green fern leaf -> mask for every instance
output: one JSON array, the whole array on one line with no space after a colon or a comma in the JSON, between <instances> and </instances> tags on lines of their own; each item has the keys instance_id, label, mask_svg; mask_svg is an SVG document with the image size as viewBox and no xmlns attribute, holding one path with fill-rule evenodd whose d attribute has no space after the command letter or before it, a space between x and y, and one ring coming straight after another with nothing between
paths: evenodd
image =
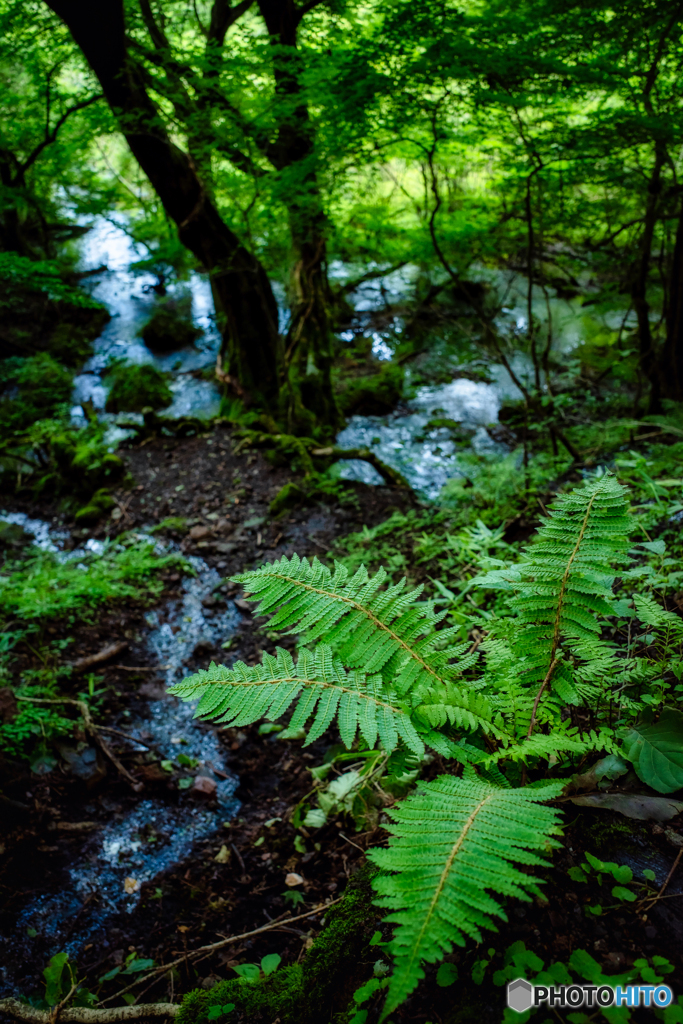
<instances>
[{"instance_id":1,"label":"green fern leaf","mask_svg":"<svg viewBox=\"0 0 683 1024\"><path fill-rule=\"evenodd\" d=\"M390 945L396 963L383 1016L390 1014L424 978L421 962L435 963L453 950L453 944L464 945L467 937L481 942L483 929L495 929L494 918L507 919L502 906L487 892L528 900L539 893L540 882L514 865L539 866L546 863L537 851L560 844L549 838L558 832L558 812L541 804L561 793L563 783L548 784L540 788L504 789L479 781L441 776L387 812L394 822L388 828L392 835L388 848L369 851L368 857L383 870L373 883L378 893L377 904L393 912L385 919L398 925Z\"/></svg>"},{"instance_id":2,"label":"green fern leaf","mask_svg":"<svg viewBox=\"0 0 683 1024\"><path fill-rule=\"evenodd\" d=\"M296 664L287 650L278 648L276 657L264 653L262 665L250 667L239 661L231 669L213 664L168 689L185 701L199 700L194 716L215 720L230 726L245 726L263 717L273 721L280 717L295 703L295 708L289 724L290 729L305 728L313 716L306 738L307 745L322 735L336 717L343 742L350 749L359 730L369 747L375 747L378 737L387 753L395 750L400 740L419 757L424 756L424 744L411 720L410 709L385 687L379 675L368 677L358 672L347 673L328 645L320 643L314 653L302 649Z\"/></svg>"},{"instance_id":3,"label":"green fern leaf","mask_svg":"<svg viewBox=\"0 0 683 1024\"><path fill-rule=\"evenodd\" d=\"M448 646L459 632L456 628L435 631L435 627L446 613L435 614L431 602L418 602L422 588L409 592L405 591L406 580L382 590L388 574L382 569L371 578L363 566L351 577L343 566L337 563L333 573L316 559L310 562L295 555L232 578L244 587L246 593L259 601L257 615L274 614L268 624L270 629L306 634L306 643L321 638L334 648L344 664L370 674L378 673L401 696L427 685L453 680L459 673L451 661L464 653L465 645Z\"/></svg>"}]
</instances>

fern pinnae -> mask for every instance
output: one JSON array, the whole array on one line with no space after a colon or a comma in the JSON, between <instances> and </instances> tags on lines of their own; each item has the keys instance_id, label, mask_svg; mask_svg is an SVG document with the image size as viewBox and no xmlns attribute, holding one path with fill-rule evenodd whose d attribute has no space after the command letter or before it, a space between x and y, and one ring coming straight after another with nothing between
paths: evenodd
<instances>
[{"instance_id":1,"label":"fern pinnae","mask_svg":"<svg viewBox=\"0 0 683 1024\"><path fill-rule=\"evenodd\" d=\"M481 928L495 928L493 918L506 918L503 909L486 890L527 900L539 893L539 882L514 865L539 866L545 863L538 852L556 844L550 837L558 831L556 811L541 804L561 793L562 783L552 783L541 788L504 789L479 780L443 776L421 786L419 791L387 812L394 822L387 827L392 834L388 848L371 850L368 857L387 872L377 877L373 883L379 895L378 905L393 911L386 920L397 925L390 947L396 960L383 1017L395 1010L425 975L420 963L437 961L452 950L453 944L464 945L466 936L481 941Z\"/></svg>"},{"instance_id":2,"label":"fern pinnae","mask_svg":"<svg viewBox=\"0 0 683 1024\"><path fill-rule=\"evenodd\" d=\"M371 748L379 737L387 753L396 748L400 739L419 757L424 756L424 743L411 720L411 713L383 683L379 675L369 676L356 671L348 673L327 644L319 644L313 654L304 648L295 664L288 651L278 648L276 657L265 653L262 665L250 666L238 662L231 669L213 664L169 689L184 701L199 699L194 716L216 720L225 725L244 726L263 718L274 720L285 714L296 700L290 724L291 729L304 728L314 715L305 743L314 742L338 716L341 736L347 748L351 747L358 730Z\"/></svg>"},{"instance_id":3,"label":"fern pinnae","mask_svg":"<svg viewBox=\"0 0 683 1024\"><path fill-rule=\"evenodd\" d=\"M363 566L350 578L347 570L337 563L333 573L315 558L310 563L293 556L234 577L251 597L259 601L258 614L274 613L268 627L274 629L305 633L309 642L322 637L338 650L339 656L349 667L362 667L365 672L379 672L402 696L425 684L441 682L455 677L456 669L449 661L454 652L436 649L444 642L434 628L444 615L436 614L431 603L418 603L422 588L411 591L405 590L406 581L382 589L388 575L382 568L371 578ZM447 635L455 636L455 631L443 631Z\"/></svg>"}]
</instances>

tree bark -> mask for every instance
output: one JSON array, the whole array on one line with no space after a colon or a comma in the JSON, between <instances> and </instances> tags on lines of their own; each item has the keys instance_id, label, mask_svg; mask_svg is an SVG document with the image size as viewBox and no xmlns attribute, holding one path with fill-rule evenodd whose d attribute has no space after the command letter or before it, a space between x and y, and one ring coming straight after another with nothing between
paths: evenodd
<instances>
[{"instance_id":1,"label":"tree bark","mask_svg":"<svg viewBox=\"0 0 683 1024\"><path fill-rule=\"evenodd\" d=\"M96 4L83 0L44 0L65 23L99 81L130 148L172 220L177 224L180 241L191 251L210 274L217 316L223 334L222 367L226 378L235 382L247 396L275 410L279 395L277 307L265 270L224 222L205 190L191 158L170 140L159 113L146 90L140 71L127 55L123 0L101 0Z\"/></svg>"},{"instance_id":2,"label":"tree bark","mask_svg":"<svg viewBox=\"0 0 683 1024\"><path fill-rule=\"evenodd\" d=\"M265 155L282 176L288 178L286 192L293 252L293 264L290 276L291 321L285 341L285 363L289 378L287 419L290 431L305 430L310 433L316 422L335 428L344 424L337 406L331 382L332 352L329 311L332 299L327 274L327 222L317 175L314 133L301 83L300 55L297 51L297 33L304 11L291 0L256 0L273 45L273 63L276 95L282 105L276 139L265 148Z\"/></svg>"},{"instance_id":3,"label":"tree bark","mask_svg":"<svg viewBox=\"0 0 683 1024\"><path fill-rule=\"evenodd\" d=\"M666 320L667 332L659 364L659 383L662 397L683 402L683 209L678 223L672 264L669 282L669 301Z\"/></svg>"}]
</instances>

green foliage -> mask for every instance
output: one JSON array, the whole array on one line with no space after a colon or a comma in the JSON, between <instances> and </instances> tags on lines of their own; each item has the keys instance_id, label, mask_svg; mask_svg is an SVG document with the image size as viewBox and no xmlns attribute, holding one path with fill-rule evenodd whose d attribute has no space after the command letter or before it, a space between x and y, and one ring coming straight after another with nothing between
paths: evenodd
<instances>
[{"instance_id":1,"label":"green foliage","mask_svg":"<svg viewBox=\"0 0 683 1024\"><path fill-rule=\"evenodd\" d=\"M412 991L424 975L420 962L437 962L453 949L453 944L464 945L466 937L482 941L481 929L494 927L493 917L506 918L501 906L485 891L528 900L541 892L534 877L516 868L515 863L530 867L544 864L538 852L555 845L548 837L559 832L557 811L539 805L561 793L562 783L518 790L501 789L478 781L442 776L391 810L390 843L386 850L371 850L371 861L392 874L381 875L376 882L379 905L392 911L387 920L397 925L390 947L396 962L383 1015L391 1013Z\"/></svg>"},{"instance_id":2,"label":"green foliage","mask_svg":"<svg viewBox=\"0 0 683 1024\"><path fill-rule=\"evenodd\" d=\"M19 564L6 563L0 576L0 617L7 622L11 617L26 622L39 621L63 615L82 617L105 601L157 596L164 586L156 575L161 570L184 563L179 555L158 555L152 543L130 535L107 544L101 556L86 551L77 559L63 560L48 552L35 550Z\"/></svg>"},{"instance_id":3,"label":"green foliage","mask_svg":"<svg viewBox=\"0 0 683 1024\"><path fill-rule=\"evenodd\" d=\"M638 723L625 736L623 746L624 754L632 763L637 774L642 781L661 793L670 793L683 788L683 713L677 709L665 707L656 721L653 709L645 709Z\"/></svg>"},{"instance_id":4,"label":"green foliage","mask_svg":"<svg viewBox=\"0 0 683 1024\"><path fill-rule=\"evenodd\" d=\"M122 361L115 361L107 367L106 376L111 382L111 387L107 397L106 408L107 412L140 412L146 408L158 410L171 404L173 397L166 376L154 366L149 364L127 364Z\"/></svg>"},{"instance_id":5,"label":"green foliage","mask_svg":"<svg viewBox=\"0 0 683 1024\"><path fill-rule=\"evenodd\" d=\"M27 358L13 357L0 361L0 393L6 396L0 403L0 429L5 440L12 434L27 431L37 421L54 417L68 403L72 388L72 375L48 353L40 353Z\"/></svg>"}]
</instances>

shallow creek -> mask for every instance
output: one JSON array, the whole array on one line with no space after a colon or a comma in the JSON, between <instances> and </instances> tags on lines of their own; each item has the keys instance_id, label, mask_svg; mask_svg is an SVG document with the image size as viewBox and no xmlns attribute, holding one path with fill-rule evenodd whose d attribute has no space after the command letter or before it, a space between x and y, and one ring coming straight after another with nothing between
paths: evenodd
<instances>
[{"instance_id":1,"label":"shallow creek","mask_svg":"<svg viewBox=\"0 0 683 1024\"><path fill-rule=\"evenodd\" d=\"M208 779L215 793L210 801L189 789L171 794L166 801L162 796L144 797L125 812L112 802L110 819L90 833L64 871L59 889L33 896L18 917L13 933L0 936L0 991L12 990L18 964L37 966L35 961L63 949L76 961L86 945L105 939L107 923L116 915L133 911L139 903L141 885L158 879L165 871L189 858L198 843L217 832L241 807L234 795L239 781L225 766L216 729L193 720L193 707L162 691L161 687L143 685L141 693L148 692L143 711L114 724L142 742L130 749L142 751L151 748L162 761L177 761L179 755L190 760L198 775ZM220 582L220 575L200 558L188 558L197 575L182 579L182 596L148 612L143 640L153 665L158 664L166 686L181 680L190 670L188 664L199 645L218 646L233 635L241 615L231 601L221 611L203 607L202 601ZM71 560L83 559L86 549L64 550L67 533L52 530L49 525L19 513L0 513L0 519L15 523L34 536L36 545ZM99 810L86 799L82 814L85 818ZM89 542L89 551L98 552L98 541Z\"/></svg>"}]
</instances>

